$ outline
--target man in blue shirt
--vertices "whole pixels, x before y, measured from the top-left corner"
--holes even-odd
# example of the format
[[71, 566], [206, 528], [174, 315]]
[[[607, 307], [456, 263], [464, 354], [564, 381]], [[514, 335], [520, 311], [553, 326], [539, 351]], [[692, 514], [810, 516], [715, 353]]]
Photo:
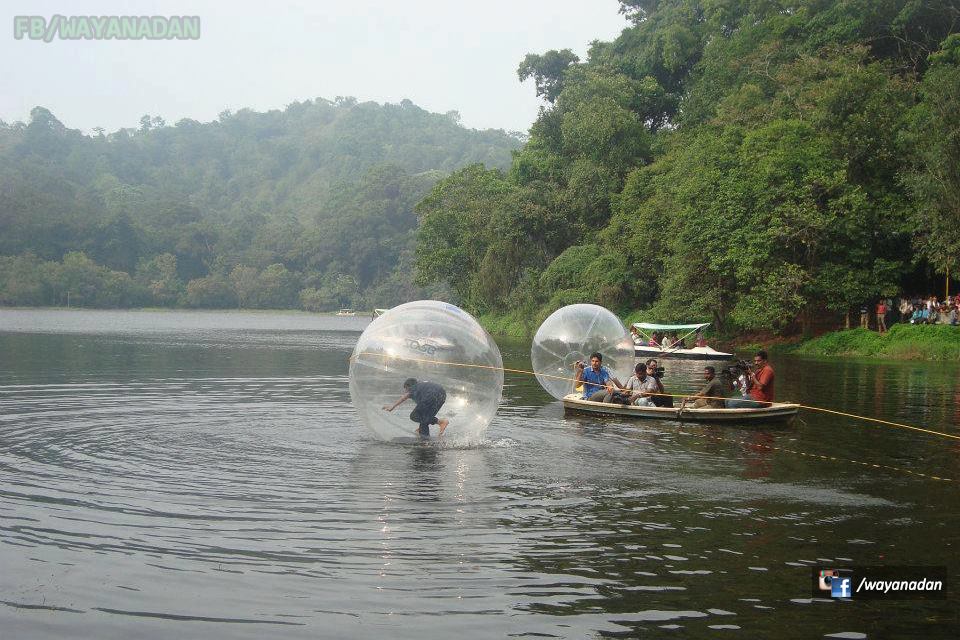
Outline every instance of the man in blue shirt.
[[582, 399], [597, 402], [612, 402], [615, 387], [622, 389], [623, 385], [615, 378], [613, 378], [608, 369], [602, 366], [602, 356], [598, 351], [590, 356], [590, 366], [588, 370], [582, 361], [578, 361], [576, 365], [576, 377], [577, 385], [583, 384], [583, 392]]

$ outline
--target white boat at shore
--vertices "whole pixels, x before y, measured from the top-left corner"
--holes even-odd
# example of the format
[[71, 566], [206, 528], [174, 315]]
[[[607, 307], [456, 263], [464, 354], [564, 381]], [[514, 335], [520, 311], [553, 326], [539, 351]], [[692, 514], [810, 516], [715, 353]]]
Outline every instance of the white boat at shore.
[[645, 359], [652, 358], [674, 358], [700, 360], [728, 360], [734, 358], [733, 354], [716, 350], [708, 346], [688, 348], [676, 346], [649, 345], [653, 331], [688, 331], [678, 338], [678, 342], [685, 339], [696, 332], [710, 325], [710, 323], [675, 325], [648, 323], [635, 323], [631, 326], [636, 330], [634, 340], [636, 357]]
[[342, 308], [335, 314], [338, 316], [356, 316], [355, 310], [347, 308]]
[[582, 399], [581, 393], [571, 393], [564, 397], [562, 401], [566, 413], [583, 413], [640, 418], [668, 419], [684, 421], [705, 422], [746, 422], [781, 421], [790, 419], [796, 415], [800, 405], [791, 403], [773, 403], [769, 406], [756, 408], [715, 408], [711, 407], [693, 408], [692, 403], [685, 406], [667, 407], [645, 407], [597, 402]]

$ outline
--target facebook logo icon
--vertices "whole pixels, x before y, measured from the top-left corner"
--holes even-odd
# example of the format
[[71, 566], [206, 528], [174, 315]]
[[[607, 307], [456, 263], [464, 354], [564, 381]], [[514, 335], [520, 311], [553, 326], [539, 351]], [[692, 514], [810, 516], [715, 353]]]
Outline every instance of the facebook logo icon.
[[830, 582], [831, 592], [831, 597], [836, 598], [851, 598], [850, 586], [851, 588], [850, 581], [851, 582], [849, 577], [844, 577], [834, 576]]

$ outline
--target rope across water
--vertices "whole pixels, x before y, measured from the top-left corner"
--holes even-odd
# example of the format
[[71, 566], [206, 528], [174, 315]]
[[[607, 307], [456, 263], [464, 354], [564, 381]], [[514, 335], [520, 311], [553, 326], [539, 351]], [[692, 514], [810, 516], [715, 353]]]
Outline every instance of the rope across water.
[[[385, 353], [364, 352], [351, 356], [351, 360], [367, 356], [393, 360], [403, 360], [413, 362], [451, 366], [497, 370], [525, 375], [538, 376], [569, 381], [574, 383], [581, 382], [575, 378], [535, 372], [527, 370], [466, 363], [391, 355]], [[802, 409], [832, 414], [924, 433], [952, 440], [960, 440], [960, 435], [951, 434], [906, 424], [819, 407], [795, 403], [780, 403], [774, 402], [768, 404], [775, 405], [795, 404]], [[679, 394], [657, 393], [653, 395], [687, 399], [693, 397], [691, 394]], [[707, 396], [696, 396], [705, 399], [726, 399], [726, 398]]]
[[[880, 464], [797, 450], [765, 444], [758, 444], [742, 440], [734, 440], [708, 434], [698, 434], [682, 430], [678, 432], [686, 435], [706, 437], [716, 441], [753, 447], [757, 446], [772, 451], [789, 453], [830, 462], [844, 462], [877, 469], [883, 469], [932, 480], [944, 482], [955, 482], [952, 478], [923, 473], [915, 470], [889, 465]], [[577, 383], [576, 378], [541, 373], [520, 369], [419, 358], [414, 358], [403, 356], [393, 356], [385, 353], [364, 352], [351, 356], [351, 360], [366, 356], [448, 366], [490, 369], [525, 375], [540, 376]], [[960, 439], [958, 436], [914, 426], [807, 405], [795, 404], [800, 408], [843, 416], [926, 433], [950, 439]], [[657, 395], [684, 398], [691, 398], [691, 395], [662, 393]], [[718, 397], [698, 396], [707, 399], [724, 399]], [[768, 403], [775, 406], [795, 403]]]

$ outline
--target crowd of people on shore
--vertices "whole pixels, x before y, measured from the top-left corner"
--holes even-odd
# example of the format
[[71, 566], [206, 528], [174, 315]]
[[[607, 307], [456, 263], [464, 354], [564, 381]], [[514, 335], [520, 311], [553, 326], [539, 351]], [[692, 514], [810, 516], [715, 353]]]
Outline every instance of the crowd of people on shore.
[[[896, 322], [915, 324], [936, 324], [957, 326], [960, 319], [960, 293], [952, 297], [945, 297], [942, 301], [933, 295], [925, 298], [900, 298], [896, 303], [891, 299], [882, 299], [875, 305], [876, 329], [881, 333], [887, 332], [887, 326]], [[860, 311], [860, 327], [870, 329], [869, 305], [864, 305]]]

